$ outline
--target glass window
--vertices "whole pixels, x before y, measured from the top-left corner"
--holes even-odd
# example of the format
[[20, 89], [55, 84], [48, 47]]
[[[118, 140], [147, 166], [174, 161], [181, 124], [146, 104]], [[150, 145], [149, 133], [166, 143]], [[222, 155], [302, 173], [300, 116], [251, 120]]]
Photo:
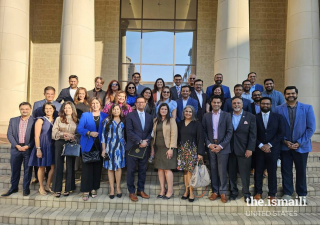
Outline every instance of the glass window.
[[[135, 63], [140, 63], [141, 42], [141, 33], [140, 31], [128, 30], [121, 30], [121, 44], [122, 49], [121, 53], [124, 52], [126, 53], [126, 58], [130, 58], [130, 62]], [[122, 59], [122, 63], [127, 63], [127, 59], [121, 57]]]
[[183, 82], [188, 82], [188, 76], [191, 74], [196, 74], [195, 67], [196, 66], [185, 65], [187, 66], [175, 66], [174, 69], [174, 74], [180, 74], [182, 77]]
[[[154, 83], [157, 78], [162, 78], [165, 82], [174, 80], [173, 79], [173, 66], [157, 65], [142, 65], [141, 70], [141, 80], [144, 81], [150, 81]], [[150, 80], [150, 77], [155, 78]]]
[[195, 51], [196, 44], [195, 39], [195, 31], [181, 32], [180, 31], [175, 33], [175, 64], [192, 64], [196, 63], [191, 60], [196, 58], [191, 56]]

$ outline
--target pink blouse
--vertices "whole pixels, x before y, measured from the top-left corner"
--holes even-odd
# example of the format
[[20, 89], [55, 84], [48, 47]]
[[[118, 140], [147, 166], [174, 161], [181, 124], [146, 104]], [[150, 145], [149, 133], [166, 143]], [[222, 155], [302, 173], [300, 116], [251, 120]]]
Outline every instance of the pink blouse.
[[[106, 104], [103, 110], [103, 112], [109, 114], [109, 112], [111, 108], [114, 103], [110, 102]], [[124, 116], [125, 117], [126, 117], [128, 113], [132, 112], [132, 107], [131, 109], [130, 105], [126, 104], [128, 105], [126, 105], [128, 109], [126, 110], [122, 110], [122, 112]], [[121, 108], [122, 108], [122, 104], [119, 104]]]

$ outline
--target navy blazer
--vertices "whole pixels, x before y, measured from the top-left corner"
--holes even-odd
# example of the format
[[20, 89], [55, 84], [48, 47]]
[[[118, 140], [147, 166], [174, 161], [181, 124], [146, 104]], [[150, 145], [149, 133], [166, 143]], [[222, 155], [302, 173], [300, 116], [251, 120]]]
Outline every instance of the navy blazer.
[[[176, 99], [177, 105], [177, 117], [176, 119], [177, 123], [181, 121], [182, 120], [183, 108], [183, 99], [181, 98], [177, 100]], [[195, 114], [197, 114], [198, 110], [198, 104], [197, 100], [193, 99], [194, 98], [189, 97], [186, 105], [190, 105], [194, 107], [195, 111]]]
[[257, 149], [261, 149], [258, 146], [261, 144], [266, 144], [270, 143], [272, 145], [271, 152], [273, 154], [279, 155], [281, 150], [281, 145], [285, 132], [285, 128], [284, 119], [282, 115], [276, 113], [270, 112], [267, 126], [266, 130], [263, 121], [262, 114], [261, 112], [256, 115], [257, 134], [257, 138], [256, 145]]
[[125, 147], [126, 151], [129, 151], [133, 146], [137, 146], [141, 140], [147, 140], [148, 144], [149, 147], [150, 145], [151, 139], [151, 135], [153, 128], [153, 118], [150, 114], [146, 113], [145, 114], [145, 126], [144, 130], [143, 130], [137, 110], [134, 110], [134, 111], [128, 114], [125, 121], [126, 134], [127, 138], [127, 142]]
[[[19, 144], [19, 125], [21, 116], [19, 116], [10, 119], [9, 125], [7, 133], [7, 137], [9, 141], [11, 144], [11, 150], [16, 149], [15, 146]], [[30, 116], [27, 127], [25, 137], [25, 145], [29, 146], [30, 152], [33, 148], [35, 143], [34, 140], [34, 128], [35, 118], [34, 118], [31, 116]]]
[[[226, 99], [222, 110], [226, 112], [231, 112], [233, 111], [232, 104], [232, 99], [230, 98], [228, 99]], [[251, 104], [250, 100], [243, 98], [241, 98], [243, 102], [243, 110], [251, 113], [252, 112], [251, 108]]]
[[264, 91], [264, 87], [261, 85], [256, 83], [255, 86], [255, 90], [257, 90], [261, 92], [261, 93]]
[[[86, 112], [84, 113], [83, 113], [79, 121], [79, 123], [77, 127], [77, 132], [81, 135], [80, 142], [81, 147], [81, 151], [88, 152], [90, 151], [94, 143], [94, 139], [92, 136], [88, 137], [87, 133], [88, 131], [93, 132], [97, 132], [96, 125], [93, 117], [92, 112]], [[101, 141], [103, 126], [103, 122], [108, 115], [102, 112], [100, 112], [99, 130], [98, 131], [99, 135], [98, 136], [100, 144], [101, 146]]]
[[[34, 103], [33, 108], [32, 116], [35, 118], [45, 116], [45, 112], [44, 114], [42, 110], [43, 105], [47, 102], [44, 98], [44, 100], [41, 100]], [[51, 102], [55, 105], [56, 109], [56, 112], [55, 110], [53, 117], [54, 115], [54, 119], [58, 117], [58, 113], [61, 107], [61, 104], [59, 102], [55, 101]]]
[[62, 102], [63, 99], [64, 102], [69, 101], [74, 102], [74, 101], [70, 94], [70, 87], [62, 89], [57, 99], [55, 100], [60, 103]]
[[[224, 98], [226, 99], [231, 98], [230, 90], [229, 87], [222, 85], [221, 84], [224, 94]], [[212, 93], [212, 91], [213, 85], [212, 85], [208, 87], [207, 87], [206, 91], [207, 99], [209, 99], [211, 97]]]

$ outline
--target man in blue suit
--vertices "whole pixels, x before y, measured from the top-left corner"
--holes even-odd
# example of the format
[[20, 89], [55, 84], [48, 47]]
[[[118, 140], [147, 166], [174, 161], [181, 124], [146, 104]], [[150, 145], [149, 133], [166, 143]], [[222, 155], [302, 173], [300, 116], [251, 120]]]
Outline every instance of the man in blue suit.
[[196, 115], [198, 111], [198, 104], [197, 100], [194, 99], [190, 97], [191, 92], [189, 86], [182, 86], [181, 91], [181, 95], [182, 97], [177, 100], [176, 99], [177, 105], [177, 116], [176, 121], [179, 122], [182, 120], [183, 109], [188, 105], [190, 105], [194, 107]]
[[51, 102], [55, 105], [56, 109], [56, 110], [54, 113], [54, 117], [56, 118], [61, 107], [61, 105], [59, 102], [55, 101], [54, 102], [55, 94], [55, 88], [51, 86], [48, 86], [44, 89], [44, 93], [45, 99], [38, 101], [34, 103], [33, 108], [32, 116], [35, 118], [43, 116], [45, 116], [45, 115], [42, 110], [43, 105], [47, 102]]
[[[238, 97], [242, 99], [243, 103], [243, 110], [251, 113], [251, 102], [248, 100], [244, 98], [242, 98], [243, 88], [241, 84], [236, 84], [234, 87], [234, 91], [235, 97]], [[227, 112], [231, 112], [233, 111], [232, 104], [232, 99], [230, 98], [228, 99], [226, 99], [225, 102], [223, 109], [223, 111]]]
[[[217, 73], [214, 77], [215, 84], [217, 85], [221, 85], [224, 93], [224, 99], [232, 98], [231, 97], [230, 91], [229, 87], [222, 85], [223, 79], [223, 75], [221, 73]], [[207, 87], [206, 91], [207, 99], [211, 98], [212, 92], [213, 85], [212, 85], [208, 87]]]
[[280, 155], [281, 149], [281, 144], [284, 136], [285, 130], [285, 126], [283, 116], [279, 114], [275, 113], [271, 111], [272, 99], [268, 97], [264, 97], [260, 99], [261, 113], [256, 114], [257, 136], [257, 142], [255, 154], [255, 164], [256, 164], [254, 176], [255, 186], [255, 195], [254, 199], [259, 200], [262, 198], [263, 175], [265, 168], [267, 168], [268, 174], [268, 198], [270, 201], [272, 203], [276, 196], [277, 190], [277, 161]]
[[68, 101], [74, 102], [74, 97], [76, 92], [78, 88], [78, 77], [75, 75], [70, 75], [69, 78], [69, 85], [71, 85], [67, 88], [62, 89], [56, 101], [60, 103], [63, 101], [65, 102]]
[[[140, 96], [136, 100], [136, 110], [128, 114], [125, 121], [126, 125], [127, 142], [125, 148], [127, 152], [129, 152], [131, 148], [136, 147], [143, 148], [147, 147], [146, 153], [144, 155], [142, 159], [131, 156], [127, 154], [126, 160], [127, 166], [127, 185], [129, 193], [129, 198], [134, 202], [138, 201], [138, 196], [148, 199], [149, 197], [144, 191], [145, 180], [146, 178], [147, 162], [150, 151], [151, 134], [153, 127], [153, 119], [151, 115], [143, 111], [146, 105], [145, 98]], [[138, 182], [137, 195], [135, 191], [134, 180], [134, 176], [136, 164], [138, 164]]]
[[24, 167], [23, 190], [23, 196], [27, 196], [31, 193], [29, 187], [32, 175], [32, 167], [29, 167], [28, 164], [31, 152], [34, 146], [34, 119], [31, 115], [31, 104], [27, 102], [22, 102], [19, 106], [21, 116], [15, 117], [10, 119], [9, 125], [7, 133], [7, 137], [11, 145], [11, 149], [10, 153], [11, 155], [10, 159], [11, 169], [11, 186], [8, 192], [1, 195], [2, 197], [8, 196], [14, 193], [18, 192], [18, 187], [20, 178], [21, 166], [23, 163]]
[[265, 91], [264, 90], [263, 86], [259, 84], [254, 83], [256, 82], [257, 74], [255, 72], [251, 72], [248, 74], [248, 78], [246, 79], [250, 80], [251, 84], [251, 86], [250, 93], [251, 93], [256, 90], [259, 90], [261, 92]]
[[276, 112], [284, 116], [286, 129], [283, 143], [281, 147], [281, 162], [282, 182], [284, 195], [282, 199], [291, 199], [294, 190], [293, 185], [293, 163], [295, 164], [296, 176], [296, 192], [299, 197], [301, 197], [303, 203], [307, 204], [307, 196], [306, 171], [308, 155], [312, 150], [311, 138], [316, 128], [316, 124], [314, 112], [312, 106], [298, 102], [298, 89], [294, 86], [287, 86], [284, 91], [284, 95], [286, 100], [286, 103], [276, 107]]

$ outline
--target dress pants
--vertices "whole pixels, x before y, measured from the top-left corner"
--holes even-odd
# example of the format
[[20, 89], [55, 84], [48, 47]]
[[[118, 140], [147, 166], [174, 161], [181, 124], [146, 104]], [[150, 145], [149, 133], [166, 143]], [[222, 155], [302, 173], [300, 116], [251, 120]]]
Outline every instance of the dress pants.
[[210, 166], [211, 182], [212, 191], [213, 193], [222, 194], [226, 194], [227, 190], [227, 170], [229, 154], [219, 154], [212, 152], [209, 148], [208, 150], [208, 154]]
[[[275, 197], [277, 192], [277, 161], [279, 157], [280, 154], [270, 153], [266, 153], [261, 150], [262, 149], [257, 149], [256, 152], [256, 159], [255, 157], [256, 167], [254, 176], [255, 184], [255, 193], [258, 194], [262, 194], [263, 180], [263, 174], [266, 166], [267, 169], [268, 175], [268, 190], [269, 188], [268, 196]], [[272, 151], [274, 151], [273, 148]]]
[[247, 158], [244, 156], [239, 156], [234, 154], [236, 153], [232, 152], [229, 155], [229, 159], [228, 166], [230, 190], [231, 194], [236, 196], [238, 195], [237, 180], [237, 172], [239, 171], [242, 183], [242, 192], [244, 196], [245, 197], [249, 197], [252, 195], [249, 191], [250, 179], [251, 161], [251, 157]]
[[149, 146], [143, 158], [141, 159], [134, 157], [128, 155], [128, 150], [126, 153], [127, 174], [127, 186], [130, 194], [131, 193], [135, 193], [134, 176], [136, 164], [138, 164], [138, 186], [137, 191], [144, 191], [145, 180], [146, 178], [147, 163], [148, 157], [150, 153], [150, 149]]
[[82, 163], [81, 183], [81, 192], [90, 192], [93, 190], [98, 190], [100, 187], [101, 178], [102, 166], [102, 156], [101, 159], [99, 162], [86, 163]]
[[31, 152], [31, 148], [25, 151], [19, 151], [16, 149], [12, 149], [11, 147], [11, 156], [10, 160], [11, 168], [11, 188], [9, 189], [13, 190], [18, 189], [21, 171], [21, 167], [22, 163], [24, 167], [23, 190], [29, 190], [29, 188], [32, 176], [32, 167], [29, 167], [28, 164]]
[[286, 151], [281, 151], [281, 164], [282, 182], [284, 195], [292, 195], [294, 190], [293, 185], [293, 163], [294, 161], [296, 172], [296, 193], [300, 196], [307, 196], [307, 192], [306, 171], [308, 155], [310, 153], [301, 153], [297, 152], [294, 150], [288, 150]]
[[62, 190], [63, 176], [64, 164], [64, 160], [66, 157], [66, 162], [65, 191], [68, 192], [75, 190], [75, 173], [74, 169], [75, 161], [75, 157], [69, 157], [61, 156], [62, 151], [63, 149], [63, 145], [68, 142], [63, 140], [59, 140], [55, 142], [55, 167], [54, 174], [53, 178], [52, 191], [57, 192], [61, 192]]

